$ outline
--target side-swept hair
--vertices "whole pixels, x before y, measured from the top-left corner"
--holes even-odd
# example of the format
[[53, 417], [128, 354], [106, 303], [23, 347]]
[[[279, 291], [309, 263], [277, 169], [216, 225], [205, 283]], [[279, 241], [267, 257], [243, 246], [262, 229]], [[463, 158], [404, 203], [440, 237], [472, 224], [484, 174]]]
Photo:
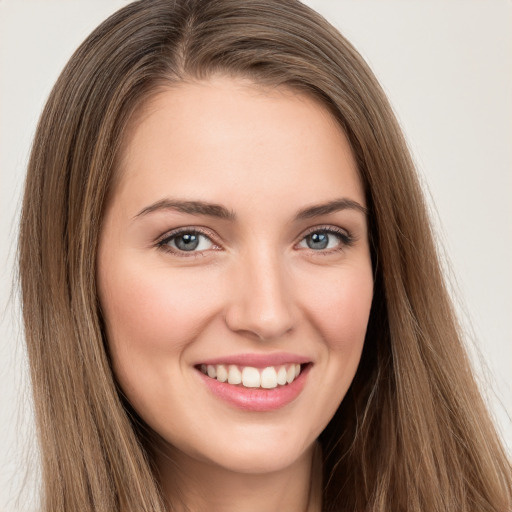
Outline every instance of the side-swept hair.
[[265, 86], [285, 86], [315, 97], [330, 109], [349, 139], [367, 195], [375, 284], [375, 292], [365, 345], [359, 369], [345, 399], [320, 438], [324, 461], [323, 507], [324, 511], [421, 512], [507, 511], [512, 509], [511, 468], [476, 387], [443, 279], [424, 201], [406, 144], [385, 95], [363, 59], [339, 33], [319, 15], [295, 0], [142, 0], [127, 5], [100, 25], [75, 52], [55, 85], [40, 120], [31, 154], [22, 211], [19, 255], [23, 308], [43, 471], [43, 511], [114, 511], [160, 512], [166, 509], [151, 455], [137, 419], [115, 384], [106, 347], [96, 285], [96, 255], [104, 208], [115, 177], [117, 154], [126, 128], [136, 108], [160, 87], [192, 79], [206, 80], [215, 74], [245, 77]]

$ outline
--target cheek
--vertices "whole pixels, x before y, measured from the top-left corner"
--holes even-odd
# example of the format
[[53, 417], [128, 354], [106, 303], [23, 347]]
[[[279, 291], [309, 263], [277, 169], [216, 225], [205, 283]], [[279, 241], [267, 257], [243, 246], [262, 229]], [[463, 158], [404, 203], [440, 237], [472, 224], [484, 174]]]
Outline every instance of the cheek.
[[346, 394], [355, 376], [360, 360], [365, 338], [373, 295], [373, 277], [370, 263], [362, 265], [347, 265], [337, 269], [327, 269], [325, 273], [321, 271], [304, 279], [306, 295], [302, 295], [303, 310], [307, 311], [309, 323], [316, 335], [319, 358], [317, 366], [312, 369], [318, 383], [317, 387], [311, 390], [310, 400], [312, 404], [310, 411], [311, 417], [315, 418], [311, 431], [313, 436], [318, 436], [333, 417]]
[[[369, 264], [344, 269], [328, 279], [309, 281], [307, 288], [307, 294], [308, 310], [311, 316], [311, 321], [322, 335], [323, 340], [331, 351], [350, 352], [354, 350], [359, 354], [362, 348], [367, 327], [370, 309], [373, 296], [373, 279], [371, 265]], [[317, 286], [318, 282], [322, 282], [322, 286]]]
[[[131, 259], [117, 259], [116, 265], [105, 266], [104, 271], [99, 270], [100, 299], [105, 319], [110, 350], [116, 374], [120, 381], [132, 379], [135, 369], [146, 369], [146, 373], [166, 373], [177, 368], [188, 344], [198, 335], [214, 314], [216, 300], [214, 294], [204, 293], [204, 289], [212, 289], [208, 276], [199, 272], [190, 273], [164, 267], [159, 263], [138, 265], [135, 257]], [[144, 374], [136, 378], [145, 378]]]

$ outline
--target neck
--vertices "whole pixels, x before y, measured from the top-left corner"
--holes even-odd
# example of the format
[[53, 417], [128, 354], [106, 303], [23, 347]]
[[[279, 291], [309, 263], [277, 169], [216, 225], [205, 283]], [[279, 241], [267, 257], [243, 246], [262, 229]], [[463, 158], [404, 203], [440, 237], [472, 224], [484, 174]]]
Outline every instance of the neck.
[[202, 512], [259, 512], [263, 510], [267, 512], [320, 512], [321, 504], [321, 459], [320, 448], [315, 443], [293, 465], [271, 473], [239, 473], [211, 464], [198, 461], [172, 450], [160, 450], [156, 456], [156, 461], [163, 491], [173, 511]]

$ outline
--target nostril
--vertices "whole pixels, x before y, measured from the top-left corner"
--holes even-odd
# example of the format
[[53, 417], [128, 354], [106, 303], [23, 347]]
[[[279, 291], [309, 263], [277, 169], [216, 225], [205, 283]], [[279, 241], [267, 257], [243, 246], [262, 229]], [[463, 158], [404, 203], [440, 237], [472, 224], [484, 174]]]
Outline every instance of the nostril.
[[274, 270], [264, 272], [260, 265], [260, 269], [256, 276], [252, 271], [252, 276], [248, 278], [237, 287], [237, 292], [232, 295], [225, 311], [224, 320], [228, 328], [232, 331], [258, 341], [276, 340], [292, 331], [298, 318], [292, 298], [281, 281], [281, 277], [276, 275]]
[[276, 340], [285, 336], [293, 331], [293, 321], [289, 316], [280, 318], [252, 318], [248, 315], [244, 317], [226, 317], [225, 322], [230, 330], [240, 335], [259, 341], [264, 342]]

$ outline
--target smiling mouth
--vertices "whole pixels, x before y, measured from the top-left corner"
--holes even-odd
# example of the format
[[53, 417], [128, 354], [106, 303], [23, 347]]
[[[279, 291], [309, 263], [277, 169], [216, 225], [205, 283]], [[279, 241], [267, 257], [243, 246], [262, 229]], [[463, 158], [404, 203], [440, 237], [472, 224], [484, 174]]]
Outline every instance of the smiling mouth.
[[297, 378], [308, 364], [289, 363], [261, 368], [246, 366], [240, 366], [232, 364], [202, 364], [195, 367], [205, 375], [222, 383], [227, 383], [239, 387], [251, 388], [272, 389], [289, 385]]

